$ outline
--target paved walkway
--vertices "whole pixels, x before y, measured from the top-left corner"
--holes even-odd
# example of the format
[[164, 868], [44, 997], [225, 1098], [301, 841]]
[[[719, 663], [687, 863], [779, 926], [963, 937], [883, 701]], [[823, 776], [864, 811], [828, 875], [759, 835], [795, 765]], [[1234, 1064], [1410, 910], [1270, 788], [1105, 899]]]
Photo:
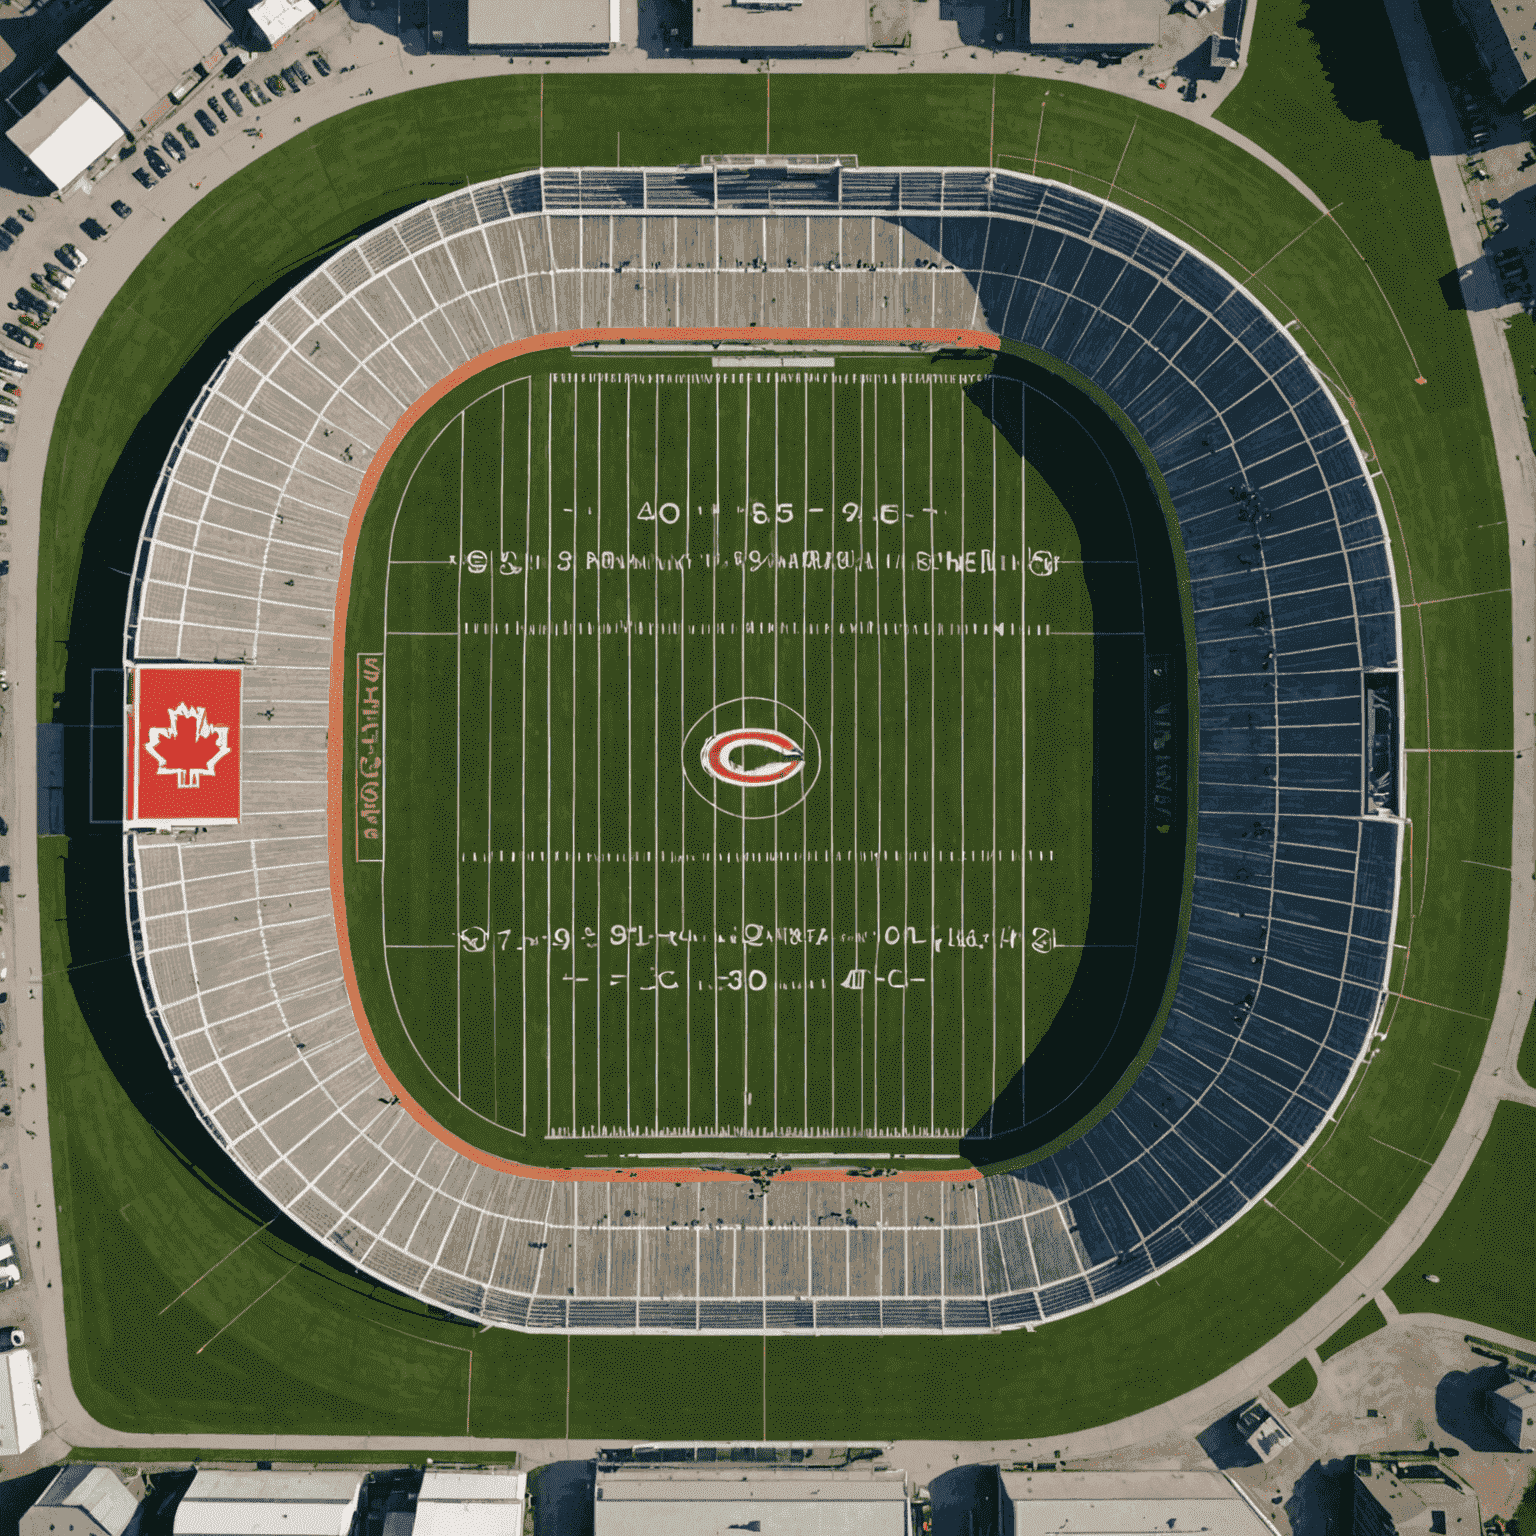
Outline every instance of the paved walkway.
[[[110, 197], [126, 197], [140, 210], [103, 245], [90, 248], [91, 265], [48, 332], [48, 353], [30, 373], [17, 453], [3, 473], [13, 514], [5, 637], [13, 727], [0, 732], [0, 792], [11, 811], [11, 896], [7, 918], [14, 1017], [6, 1060], [27, 1085], [0, 1148], [15, 1147], [15, 1168], [0, 1173], [0, 1193], [10, 1192], [19, 1237], [25, 1224], [26, 1278], [18, 1293], [36, 1349], [47, 1438], [14, 1469], [45, 1464], [71, 1446], [249, 1449], [252, 1456], [328, 1449], [480, 1452], [517, 1449], [529, 1464], [592, 1453], [593, 1441], [129, 1435], [94, 1421], [76, 1397], [67, 1365], [58, 1229], [50, 1151], [42, 1029], [35, 758], [30, 727], [36, 661], [37, 517], [48, 442], [69, 369], [111, 298], [165, 229], [206, 191], [239, 171], [253, 158], [369, 94], [381, 96], [440, 81], [543, 69], [542, 61], [410, 56], [392, 39], [353, 22], [339, 8], [324, 14], [276, 59], [320, 44], [338, 67], [357, 61], [357, 70], [306, 90], [297, 100], [299, 123], [278, 106], [262, 112], [263, 140], [249, 139], [232, 124], [147, 197], [116, 170], [93, 193], [38, 207], [38, 222], [0, 265], [5, 281], [20, 280]], [[1536, 809], [1532, 650], [1521, 643], [1533, 612], [1532, 552], [1536, 550], [1536, 499], [1514, 377], [1497, 317], [1473, 313], [1473, 333], [1493, 416], [1510, 526], [1517, 622], [1515, 665], [1516, 797], [1514, 870], [1509, 959], [1488, 1043], [1453, 1131], [1419, 1190], [1369, 1255], [1305, 1314], [1258, 1351], [1198, 1389], [1143, 1413], [1062, 1439], [1008, 1448], [1019, 1455], [1091, 1456], [1204, 1425], [1264, 1386], [1353, 1313], [1362, 1295], [1375, 1295], [1428, 1232], [1464, 1177], [1500, 1097], [1536, 1098], [1515, 1075], [1515, 1056], [1536, 984], [1536, 887], [1531, 880]], [[1080, 66], [1070, 72], [1083, 82], [1195, 117], [1268, 164], [1321, 208], [1323, 204], [1285, 167], [1208, 116], [1218, 98], [1186, 105], [1120, 71]], [[1047, 75], [1067, 72], [1069, 66], [980, 52], [978, 60], [918, 58], [918, 67]], [[1405, 53], [1424, 114], [1423, 56], [1403, 13], [1423, 32], [1411, 0], [1388, 0], [1395, 24], [1406, 29]], [[908, 61], [880, 53], [815, 68], [847, 73], [898, 74]], [[648, 60], [647, 70], [682, 73], [716, 69], [750, 73], [732, 61]], [[637, 60], [622, 53], [581, 66], [562, 61], [560, 73], [625, 71]], [[945, 1446], [934, 1466], [991, 1454], [977, 1444]], [[1458, 261], [1473, 259], [1463, 230], [1451, 224]], [[1434, 162], [1445, 198], [1444, 169], [1457, 184], [1452, 152]]]

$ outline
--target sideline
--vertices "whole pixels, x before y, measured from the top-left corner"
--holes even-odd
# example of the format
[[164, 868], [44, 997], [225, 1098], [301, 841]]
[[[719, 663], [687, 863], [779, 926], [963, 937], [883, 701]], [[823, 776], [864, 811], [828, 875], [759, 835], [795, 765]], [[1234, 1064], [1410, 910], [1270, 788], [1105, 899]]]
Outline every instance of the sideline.
[[[42, 1041], [41, 948], [37, 898], [41, 849], [37, 840], [36, 763], [30, 724], [6, 733], [0, 749], [0, 783], [12, 791], [12, 932], [15, 970], [14, 1048], [35, 1054], [20, 1123], [18, 1209], [31, 1239], [27, 1291], [47, 1434], [31, 1454], [7, 1464], [12, 1473], [47, 1464], [69, 1447], [247, 1448], [253, 1452], [303, 1449], [520, 1451], [530, 1464], [593, 1453], [597, 1440], [131, 1434], [114, 1430], [90, 1417], [75, 1394], [68, 1363]], [[1531, 722], [1516, 703], [1516, 739], [1527, 755], [1516, 762], [1515, 856], [1508, 953], [1498, 1006], [1485, 1050], [1451, 1135], [1407, 1206], [1360, 1264], [1305, 1313], [1253, 1354], [1197, 1389], [1137, 1415], [1055, 1441], [1078, 1458], [1146, 1441], [1255, 1392], [1333, 1330], [1402, 1265], [1454, 1195], [1513, 1076], [1525, 1017], [1510, 1005], [1521, 988], [1536, 991], [1536, 890], [1529, 879], [1536, 822], [1536, 775]], [[7, 665], [17, 685], [12, 707], [30, 723], [37, 674], [36, 619], [39, 533], [35, 520], [55, 417], [69, 375], [57, 358], [75, 359], [119, 287], [163, 232], [148, 215], [119, 229], [110, 245], [90, 252], [103, 265], [49, 328], [52, 358], [29, 377], [26, 419], [30, 446], [17, 454], [8, 495], [14, 510], [13, 576], [6, 620]], [[1533, 614], [1536, 509], [1528, 458], [1509, 460], [1508, 403], [1519, 396], [1497, 319], [1469, 315], [1490, 405], [1510, 520], [1510, 546], [1528, 551], [1512, 568], [1516, 614]], [[226, 180], [249, 162], [229, 153], [236, 135], [226, 134], [202, 153], [208, 170], [190, 197], [172, 177], [160, 186], [153, 212], [168, 206], [177, 218], [195, 203], [197, 191]], [[1423, 118], [1422, 49], [1429, 46], [1412, 0], [1387, 0]], [[42, 207], [21, 264], [45, 243], [69, 238], [78, 201], [67, 215], [59, 204]], [[377, 96], [408, 90], [399, 44], [348, 80], [358, 85], [391, 70]], [[1206, 125], [1274, 170], [1321, 210], [1325, 206], [1292, 171], [1214, 119]], [[503, 59], [433, 60], [469, 66], [460, 71], [436, 70], [421, 85], [504, 72]], [[1516, 635], [1515, 700], [1529, 703], [1536, 663]], [[350, 108], [354, 101], [337, 92], [316, 99], [336, 106], [300, 128]], [[1454, 160], [1436, 155], [1435, 172], [1445, 202], [1445, 172], [1455, 181]], [[265, 148], [287, 141], [295, 131], [274, 121]], [[1453, 250], [1462, 257], [1467, 232], [1450, 223]], [[1417, 22], [1423, 48], [1402, 40], [1411, 22]], [[896, 67], [860, 66], [843, 72], [895, 74]], [[693, 61], [656, 61], [688, 67], [656, 72], [695, 72]], [[302, 40], [328, 45], [318, 25]], [[1116, 82], [1090, 84], [1132, 96]], [[615, 57], [628, 73], [635, 55]], [[1011, 74], [1058, 73], [1016, 68]]]

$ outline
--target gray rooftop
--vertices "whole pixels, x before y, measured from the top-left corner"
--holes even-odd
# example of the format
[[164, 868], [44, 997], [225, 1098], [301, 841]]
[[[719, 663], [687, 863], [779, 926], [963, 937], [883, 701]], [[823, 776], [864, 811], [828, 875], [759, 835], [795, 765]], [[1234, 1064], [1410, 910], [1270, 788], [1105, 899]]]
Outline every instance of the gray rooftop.
[[735, 0], [694, 0], [692, 42], [695, 49], [831, 52], [849, 52], [869, 46], [868, 9], [863, 0], [793, 0], [789, 3], [739, 3]]
[[1030, 0], [1028, 46], [1061, 49], [1127, 48], [1153, 45], [1158, 41], [1160, 17], [1168, 8], [1159, 0]]
[[113, 0], [59, 48], [60, 57], [93, 94], [128, 128], [140, 122], [178, 85], [185, 74], [211, 54], [231, 35], [228, 25], [207, 0]]
[[111, 1470], [86, 1464], [66, 1466], [48, 1486], [32, 1508], [67, 1508], [83, 1510], [101, 1527], [113, 1536], [120, 1536], [132, 1519], [138, 1505], [133, 1496]]
[[1013, 1502], [1013, 1536], [1174, 1536], [1198, 1532], [1208, 1536], [1273, 1536], [1273, 1528], [1219, 1472], [1047, 1472], [1001, 1474], [1004, 1498]]
[[468, 0], [468, 40], [471, 47], [492, 46], [568, 49], [604, 48], [619, 39], [612, 35], [610, 0]]
[[903, 1480], [855, 1477], [825, 1469], [746, 1469], [733, 1465], [727, 1468], [627, 1469], [597, 1474], [594, 1536], [730, 1536], [731, 1531], [754, 1530], [765, 1536], [905, 1536], [908, 1504]]

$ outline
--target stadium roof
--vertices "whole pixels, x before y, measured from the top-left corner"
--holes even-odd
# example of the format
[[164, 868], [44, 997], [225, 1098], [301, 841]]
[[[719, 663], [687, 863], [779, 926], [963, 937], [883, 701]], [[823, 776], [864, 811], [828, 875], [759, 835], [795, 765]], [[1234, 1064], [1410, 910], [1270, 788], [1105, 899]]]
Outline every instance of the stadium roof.
[[74, 78], [66, 78], [45, 96], [41, 102], [7, 130], [7, 136], [57, 188], [64, 188], [125, 137], [123, 128]]
[[173, 1536], [348, 1536], [365, 1473], [359, 1472], [245, 1472], [200, 1470], [175, 1511]]
[[1004, 1497], [1013, 1503], [1013, 1536], [1164, 1536], [1198, 1532], [1205, 1536], [1274, 1536], [1274, 1528], [1230, 1481], [1218, 1472], [1063, 1472], [1001, 1473]]
[[[138, 1507], [136, 1499], [109, 1469], [82, 1463], [63, 1468], [33, 1505], [32, 1510], [67, 1508], [84, 1512], [97, 1527], [113, 1536], [120, 1536], [130, 1523]], [[21, 1530], [26, 1531], [28, 1523], [24, 1515]]]
[[468, 39], [471, 47], [491, 46], [568, 49], [603, 48], [620, 41], [619, 0], [468, 0]]
[[181, 81], [184, 75], [214, 52], [230, 36], [230, 27], [207, 0], [114, 0], [61, 46], [58, 53], [71, 70], [126, 128], [143, 120]]
[[713, 50], [760, 49], [774, 51], [842, 52], [866, 48], [869, 42], [867, 6], [860, 0], [790, 0], [786, 3], [758, 4], [726, 0], [694, 0], [692, 46], [697, 49]]
[[1029, 11], [1029, 47], [1093, 49], [1143, 47], [1158, 43], [1160, 18], [1167, 8], [1158, 0], [1031, 0]]
[[730, 1536], [731, 1531], [756, 1530], [775, 1536], [903, 1536], [907, 1529], [906, 1488], [901, 1480], [852, 1479], [820, 1470], [773, 1468], [744, 1472], [734, 1463], [729, 1468], [625, 1469], [597, 1473], [594, 1536]]

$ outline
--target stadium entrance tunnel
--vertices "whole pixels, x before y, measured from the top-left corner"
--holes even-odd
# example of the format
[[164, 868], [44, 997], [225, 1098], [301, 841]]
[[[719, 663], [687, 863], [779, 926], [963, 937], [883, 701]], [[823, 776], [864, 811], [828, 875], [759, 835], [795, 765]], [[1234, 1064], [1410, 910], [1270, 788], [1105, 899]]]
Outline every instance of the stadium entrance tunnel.
[[[1057, 495], [1076, 526], [1093, 617], [1092, 770], [1092, 873], [1088, 923], [1075, 974], [1062, 1005], [1025, 1063], [965, 1136], [961, 1150], [979, 1166], [1018, 1161], [1074, 1134], [1111, 1107], [1157, 1041], [1182, 941], [1193, 772], [1182, 565], [1157, 487], [1125, 433], [1089, 395], [1035, 360], [1005, 352], [993, 373], [1019, 378], [1024, 393], [973, 387], [972, 398]], [[1056, 943], [1055, 931], [1047, 926], [1029, 935], [1036, 948]]]

